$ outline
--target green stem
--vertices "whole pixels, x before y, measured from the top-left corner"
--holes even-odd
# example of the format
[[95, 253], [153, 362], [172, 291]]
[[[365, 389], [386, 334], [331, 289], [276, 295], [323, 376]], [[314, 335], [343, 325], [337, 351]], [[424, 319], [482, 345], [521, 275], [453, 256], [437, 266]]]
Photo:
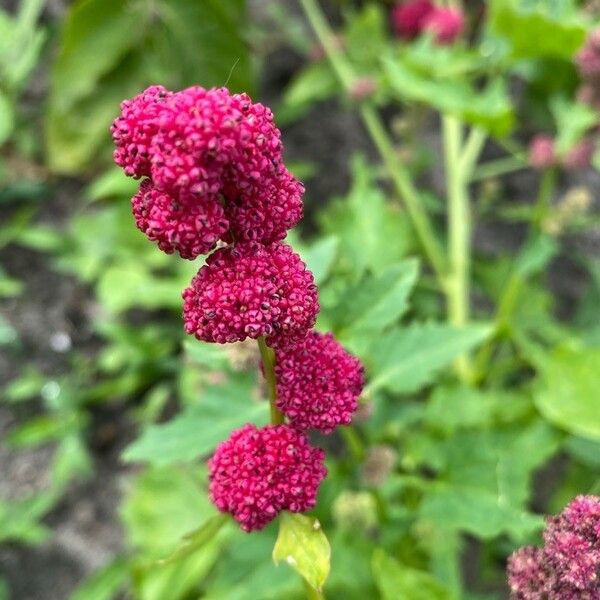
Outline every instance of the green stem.
[[265, 377], [267, 384], [270, 407], [270, 418], [271, 424], [278, 425], [284, 423], [284, 417], [277, 407], [276, 403], [277, 399], [277, 389], [275, 371], [275, 355], [274, 350], [267, 346], [264, 336], [258, 339], [258, 344], [261, 356]]
[[[447, 291], [448, 311], [448, 322], [458, 327], [464, 326], [469, 320], [470, 243], [471, 231], [469, 201], [464, 173], [461, 163], [464, 155], [461, 156], [462, 136], [462, 125], [458, 119], [452, 116], [446, 115], [442, 118], [448, 206], [448, 233], [450, 268], [450, 278]], [[467, 382], [470, 378], [470, 368], [468, 355], [461, 355], [456, 362], [456, 369], [461, 379]], [[473, 159], [469, 159], [469, 164], [473, 163]]]
[[[494, 319], [496, 326], [496, 338], [501, 335], [508, 329], [511, 316], [517, 303], [522, 286], [524, 282], [524, 278], [518, 268], [514, 268], [499, 298]], [[548, 212], [556, 182], [556, 173], [554, 169], [545, 170], [541, 180], [538, 195], [524, 246], [526, 248], [541, 228], [542, 223]], [[486, 372], [493, 353], [493, 339], [481, 347], [475, 361], [477, 378], [480, 381], [485, 378]]]
[[[441, 288], [445, 286], [445, 278], [446, 264], [445, 257], [429, 218], [424, 208], [408, 171], [398, 158], [395, 149], [375, 108], [370, 104], [363, 104], [360, 109], [360, 115], [387, 169], [398, 194], [406, 208], [420, 243], [440, 283]], [[334, 72], [346, 91], [350, 90], [356, 78], [353, 68], [339, 48], [333, 42], [333, 33], [316, 0], [299, 0], [305, 14], [326, 54]]]
[[314, 588], [309, 584], [305, 581], [305, 585], [306, 595], [308, 600], [325, 600], [325, 596], [322, 590], [318, 590]]
[[524, 159], [512, 157], [501, 158], [481, 165], [474, 170], [470, 180], [473, 182], [495, 177], [521, 170], [526, 169], [528, 165]]

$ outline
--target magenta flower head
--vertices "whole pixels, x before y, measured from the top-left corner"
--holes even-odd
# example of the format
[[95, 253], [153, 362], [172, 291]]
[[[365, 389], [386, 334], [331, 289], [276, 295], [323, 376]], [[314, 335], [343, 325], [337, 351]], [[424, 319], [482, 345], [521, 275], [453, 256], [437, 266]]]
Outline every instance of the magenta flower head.
[[210, 256], [194, 278], [190, 287], [183, 292], [184, 304], [183, 313], [186, 332], [206, 342], [228, 343], [266, 336], [269, 344], [275, 346], [284, 342], [292, 343], [305, 337], [314, 324], [319, 308], [317, 290], [312, 273], [290, 247], [280, 242], [267, 246], [252, 242], [245, 242], [217, 250]]
[[212, 501], [220, 511], [230, 513], [245, 531], [259, 530], [273, 520], [281, 511], [306, 512], [315, 506], [318, 487], [328, 472], [323, 464], [324, 454], [321, 449], [311, 447], [305, 435], [286, 425], [273, 425], [261, 428], [248, 424], [232, 433], [228, 440], [221, 443], [208, 463], [210, 484], [209, 491]]
[[337, 426], [350, 424], [353, 414], [357, 409], [357, 401], [364, 384], [363, 367], [359, 359], [350, 354], [337, 342], [332, 334], [323, 334], [313, 331], [301, 342], [276, 351], [277, 403], [278, 408], [288, 419], [291, 425], [301, 430], [317, 429], [325, 433], [331, 433]]
[[555, 144], [553, 138], [544, 134], [539, 134], [534, 137], [529, 146], [529, 163], [533, 168], [541, 170], [549, 168], [555, 165], [557, 161], [555, 150]]
[[600, 28], [590, 33], [584, 45], [575, 57], [575, 62], [581, 77], [585, 80], [596, 83], [600, 82]]
[[113, 155], [115, 163], [123, 168], [126, 175], [137, 178], [150, 175], [150, 147], [158, 128], [158, 117], [166, 101], [173, 96], [173, 92], [168, 91], [163, 86], [155, 85], [148, 88], [140, 94], [129, 100], [124, 100], [121, 104], [121, 114], [114, 121], [111, 127], [111, 132], [116, 148]]
[[465, 19], [462, 11], [454, 8], [436, 8], [425, 17], [423, 24], [423, 30], [432, 34], [438, 44], [452, 44], [462, 33], [465, 26]]
[[397, 36], [403, 39], [412, 40], [422, 33], [426, 19], [435, 9], [434, 3], [430, 0], [409, 0], [395, 6], [392, 11], [391, 18], [392, 26]]
[[177, 200], [167, 194], [156, 189], [150, 180], [146, 179], [141, 184], [139, 190], [132, 198], [132, 209], [137, 227], [152, 241], [157, 242], [160, 249], [169, 254], [177, 251], [183, 259], [193, 259], [201, 254], [210, 252], [229, 229], [229, 223], [224, 214], [223, 206], [214, 198], [190, 195]]
[[508, 581], [511, 592], [511, 598], [514, 600], [543, 600], [547, 581], [547, 575], [543, 567], [544, 562], [542, 549], [530, 546], [526, 546], [516, 551], [509, 557], [507, 569]]
[[579, 496], [569, 504], [561, 514], [548, 519], [544, 537], [544, 548], [523, 548], [513, 553], [508, 562], [508, 577], [511, 590], [511, 597], [516, 600], [597, 600], [600, 596], [600, 498], [593, 496]]

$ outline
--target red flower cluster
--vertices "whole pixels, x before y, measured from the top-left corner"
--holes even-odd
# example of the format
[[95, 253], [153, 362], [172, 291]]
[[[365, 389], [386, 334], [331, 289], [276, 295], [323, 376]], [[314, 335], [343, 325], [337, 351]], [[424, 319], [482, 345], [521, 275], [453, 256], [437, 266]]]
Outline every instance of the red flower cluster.
[[[254, 240], [266, 244], [284, 239], [287, 231], [301, 219], [303, 187], [283, 165], [280, 133], [274, 123], [272, 112], [260, 103], [253, 103], [246, 94], [231, 94], [224, 88], [206, 90], [198, 85], [173, 94], [161, 86], [152, 86], [139, 95], [122, 103], [121, 114], [113, 123], [111, 130], [116, 147], [113, 159], [128, 175], [136, 178], [149, 177], [150, 184], [143, 182], [132, 203], [137, 226], [166, 253], [179, 252], [182, 258], [192, 259], [213, 249], [218, 240]], [[191, 243], [191, 230], [197, 231], [202, 241]], [[148, 196], [150, 186], [158, 192]]]
[[312, 274], [291, 247], [281, 243], [264, 246], [254, 242], [246, 242], [217, 250], [210, 256], [194, 278], [190, 287], [183, 292], [184, 304], [183, 312], [186, 332], [195, 335], [198, 339], [209, 342], [228, 343], [263, 337], [272, 345], [303, 338], [314, 323], [319, 309], [317, 291]]
[[318, 487], [328, 472], [323, 464], [324, 452], [320, 449], [312, 447], [304, 434], [286, 425], [270, 426], [261, 429], [249, 424], [231, 434], [228, 440], [220, 444], [209, 461], [210, 497], [220, 511], [231, 513], [244, 531], [260, 530], [283, 510], [294, 512], [304, 512], [315, 506]]
[[561, 514], [548, 519], [544, 537], [544, 548], [527, 547], [519, 549], [508, 559], [508, 579], [511, 591], [511, 597], [515, 600], [597, 600], [600, 596], [600, 498], [593, 496], [579, 496], [567, 506]]
[[337, 426], [349, 424], [358, 406], [357, 401], [363, 387], [363, 367], [358, 359], [345, 351], [332, 334], [324, 334], [312, 332], [299, 344], [276, 351], [277, 406], [289, 420], [290, 424], [302, 430], [314, 428], [330, 434]]
[[425, 33], [432, 34], [438, 44], [452, 44], [462, 33], [465, 26], [464, 14], [459, 9], [448, 7], [438, 7], [430, 0], [409, 0], [397, 5], [393, 8], [391, 17], [393, 29], [400, 38], [411, 40]]
[[[183, 294], [183, 315], [186, 332], [206, 342], [226, 343], [262, 338], [275, 350], [278, 405], [290, 423], [262, 428], [247, 424], [219, 445], [209, 462], [210, 496], [219, 510], [230, 513], [246, 531], [261, 529], [283, 510], [302, 512], [314, 507], [318, 486], [326, 474], [323, 451], [311, 447], [304, 431], [312, 427], [327, 432], [350, 421], [363, 385], [363, 370], [358, 359], [346, 353], [330, 334], [309, 333], [319, 312], [318, 294], [312, 273], [293, 250], [281, 241], [301, 217], [303, 187], [283, 165], [280, 134], [269, 109], [241, 94], [232, 95], [225, 89], [194, 87], [175, 93], [154, 85], [136, 97], [121, 104], [121, 115], [113, 122], [114, 160], [130, 177], [145, 178], [131, 201], [137, 226], [166, 253], [178, 252], [182, 258], [192, 259], [213, 251]], [[229, 244], [214, 251], [219, 241]]]

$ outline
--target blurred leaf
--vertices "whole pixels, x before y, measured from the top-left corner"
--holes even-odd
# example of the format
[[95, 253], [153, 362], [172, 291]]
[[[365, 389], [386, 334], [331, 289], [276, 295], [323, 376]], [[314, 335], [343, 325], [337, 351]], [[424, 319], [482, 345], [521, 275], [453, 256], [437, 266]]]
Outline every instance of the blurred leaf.
[[44, 525], [38, 522], [51, 508], [55, 500], [53, 493], [49, 491], [39, 493], [15, 502], [8, 502], [0, 499], [0, 542], [11, 541], [29, 544], [40, 544], [48, 538], [49, 532]]
[[313, 274], [317, 285], [322, 284], [327, 278], [333, 266], [338, 254], [339, 242], [339, 238], [335, 236], [326, 236], [318, 239], [304, 249], [300, 254], [309, 269]]
[[69, 600], [111, 600], [115, 598], [125, 583], [129, 575], [130, 564], [128, 560], [124, 558], [118, 557], [109, 562], [107, 565], [93, 572], [82, 584], [78, 586], [74, 593], [70, 596]]
[[492, 32], [508, 40], [514, 56], [532, 58], [554, 56], [570, 60], [582, 44], [586, 35], [586, 27], [570, 2], [571, 10], [556, 12], [552, 11], [551, 2], [527, 2], [523, 0], [495, 0], [490, 3], [489, 27]]
[[39, 395], [42, 388], [46, 381], [45, 377], [37, 370], [32, 367], [27, 367], [21, 375], [10, 382], [4, 392], [4, 398], [10, 402], [19, 402], [31, 399]]
[[121, 168], [113, 166], [93, 181], [85, 190], [85, 194], [87, 198], [92, 201], [113, 197], [119, 198], [132, 196], [137, 192], [139, 185], [138, 181], [129, 177], [125, 176]]
[[194, 339], [185, 339], [183, 345], [186, 354], [191, 360], [195, 364], [201, 365], [212, 370], [219, 369], [225, 369], [230, 366], [230, 361], [226, 346], [217, 344], [204, 343]]
[[[18, 339], [18, 335], [16, 331], [8, 321], [0, 314], [0, 346], [5, 346], [13, 343]], [[0, 291], [2, 288], [0, 284]], [[0, 298], [2, 295], [0, 292]], [[1, 285], [2, 280], [0, 280]]]
[[247, 377], [234, 379], [227, 384], [204, 389], [197, 404], [187, 409], [166, 424], [149, 426], [136, 441], [125, 450], [123, 457], [127, 462], [142, 461], [157, 465], [161, 465], [184, 461], [191, 461], [212, 451], [219, 442], [227, 438], [231, 431], [247, 423], [267, 424], [268, 403], [253, 400], [251, 394], [251, 386], [254, 380]]
[[437, 109], [442, 112], [455, 115], [470, 123], [478, 125], [495, 135], [503, 136], [511, 129], [514, 117], [511, 102], [503, 79], [495, 78], [484, 90], [475, 90], [465, 79], [434, 79], [416, 71], [396, 57], [387, 56], [383, 60], [383, 66], [392, 90], [404, 101], [424, 103]]
[[13, 113], [13, 106], [9, 98], [0, 90], [0, 145], [2, 145], [10, 136], [13, 130], [15, 123], [15, 116]]
[[556, 96], [550, 99], [550, 106], [556, 125], [557, 135], [555, 139], [556, 151], [561, 157], [570, 150], [593, 127], [597, 124], [598, 116], [596, 111], [590, 106], [568, 99], [563, 96]]
[[158, 0], [151, 9], [143, 3], [130, 0], [80, 0], [71, 7], [64, 23], [60, 49], [51, 74], [51, 89], [47, 120], [47, 150], [51, 167], [60, 172], [73, 173], [87, 164], [95, 155], [96, 149], [109, 141], [108, 127], [117, 114], [120, 101], [139, 92], [149, 84], [160, 82], [167, 86], [178, 88], [198, 82], [207, 87], [228, 84], [234, 91], [250, 90], [250, 63], [241, 32], [245, 5], [243, 0], [233, 0], [225, 4], [216, 0], [194, 3], [183, 0]]
[[341, 265], [357, 282], [367, 269], [378, 272], [403, 258], [413, 243], [411, 228], [406, 219], [406, 215], [390, 205], [382, 192], [376, 185], [374, 179], [374, 171], [361, 156], [355, 156], [352, 161], [353, 184], [347, 198], [334, 200], [326, 209], [320, 212], [319, 219], [325, 233], [340, 237], [339, 257]]
[[563, 346], [558, 348], [551, 353], [547, 361], [539, 365], [540, 373], [535, 395], [536, 406], [545, 418], [556, 425], [576, 435], [600, 441], [600, 347]]
[[525, 278], [541, 271], [556, 254], [558, 250], [558, 246], [555, 239], [547, 235], [541, 234], [528, 241], [520, 252], [514, 265], [515, 271], [519, 276]]
[[308, 66], [299, 72], [292, 80], [286, 89], [283, 99], [283, 104], [277, 112], [279, 117], [279, 110], [283, 110], [283, 117], [286, 121], [291, 111], [296, 119], [300, 117], [305, 112], [310, 109], [313, 103], [327, 99], [336, 94], [341, 89], [327, 61], [323, 60]]
[[453, 361], [459, 355], [475, 347], [487, 338], [494, 329], [488, 325], [470, 325], [459, 329], [446, 325], [429, 323], [412, 325], [406, 328], [397, 328], [377, 338], [370, 349], [370, 367], [371, 380], [367, 388], [367, 393], [373, 393], [376, 389], [384, 388], [397, 393], [412, 393], [432, 382], [438, 372]]
[[334, 312], [334, 327], [341, 337], [348, 337], [356, 334], [375, 333], [382, 331], [388, 326], [398, 321], [404, 314], [408, 308], [408, 298], [417, 280], [419, 269], [418, 261], [414, 259], [409, 259], [388, 268], [379, 275], [367, 277], [355, 285], [349, 287], [342, 297]]
[[59, 439], [65, 431], [66, 427], [62, 420], [59, 416], [42, 415], [34, 418], [19, 426], [12, 430], [7, 437], [8, 444], [13, 447], [21, 447], [34, 446]]
[[385, 50], [389, 42], [388, 41], [386, 17], [382, 8], [376, 4], [371, 3], [365, 5], [361, 11], [348, 20], [348, 24], [343, 33], [344, 48], [355, 69], [360, 73], [372, 76], [378, 69], [380, 56]]
[[373, 574], [381, 596], [382, 600], [451, 600], [452, 596], [448, 590], [443, 584], [428, 573], [403, 565], [389, 556], [381, 549], [376, 549], [373, 555], [372, 564]]
[[273, 559], [276, 564], [283, 561], [300, 574], [313, 589], [321, 591], [330, 571], [330, 557], [331, 551], [329, 543], [317, 519], [305, 515], [292, 513], [285, 511], [279, 516], [279, 534], [273, 550]]

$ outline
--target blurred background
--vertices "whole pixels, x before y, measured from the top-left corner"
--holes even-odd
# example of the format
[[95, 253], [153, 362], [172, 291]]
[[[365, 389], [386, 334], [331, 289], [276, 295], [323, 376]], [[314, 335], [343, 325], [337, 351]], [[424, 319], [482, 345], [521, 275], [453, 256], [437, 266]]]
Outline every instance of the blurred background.
[[[209, 392], [228, 380], [227, 394], [257, 395], [253, 349], [243, 345], [226, 351], [183, 340], [180, 295], [199, 265], [161, 254], [134, 226], [128, 200], [138, 187], [111, 164], [110, 126], [122, 101], [155, 82], [176, 90], [189, 85], [228, 86], [272, 107], [282, 132], [289, 167], [306, 185], [305, 218], [291, 239], [318, 276], [325, 310], [322, 324], [343, 332], [347, 325], [337, 302], [347, 288], [419, 250], [382, 169], [381, 160], [356, 109], [363, 98], [344, 95], [297, 2], [290, 0], [1, 0], [0, 23], [0, 599], [101, 599], [128, 593], [124, 579], [150, 557], [162, 557], [208, 510], [204, 474], [195, 462], [235, 425]], [[560, 509], [575, 493], [599, 490], [600, 434], [547, 417], [530, 392], [542, 369], [530, 363], [527, 345], [499, 349], [489, 381], [506, 395], [474, 408], [465, 418], [477, 431], [463, 434], [462, 467], [483, 447], [476, 436], [500, 426], [539, 427], [529, 443], [539, 452], [517, 475], [519, 518], [497, 527], [456, 525], [445, 547], [428, 520], [411, 521], [422, 496], [403, 479], [386, 489], [391, 472], [428, 478], [448, 467], [436, 460], [462, 425], [447, 425], [450, 415], [432, 413], [423, 421], [419, 411], [432, 389], [434, 373], [406, 389], [383, 389], [379, 410], [376, 395], [364, 407], [375, 421], [327, 442], [336, 461], [322, 504], [322, 519], [341, 541], [354, 528], [367, 533], [338, 565], [331, 598], [376, 597], [373, 580], [356, 561], [368, 563], [374, 546], [414, 548], [411, 535], [425, 541], [408, 563], [450, 580], [460, 571], [465, 598], [507, 598], [502, 561], [515, 544], [539, 534], [539, 521], [529, 528], [529, 516]], [[477, 220], [474, 307], [479, 319], [490, 317], [499, 295], [498, 288], [525, 238], [540, 174], [527, 168], [526, 145], [542, 129], [566, 127], [579, 113], [569, 103], [558, 117], [542, 104], [558, 90], [573, 101], [579, 83], [572, 58], [552, 49], [547, 55], [474, 67], [505, 74], [506, 96], [489, 98], [474, 121], [503, 129], [506, 99], [513, 123], [510, 137], [517, 147], [506, 170], [483, 172], [473, 186]], [[590, 335], [586, 343], [599, 344], [600, 273], [599, 174], [593, 164], [560, 173], [545, 231], [552, 244], [537, 252], [528, 267], [533, 279], [517, 299], [514, 322], [547, 349], [575, 336], [568, 326]], [[271, 540], [251, 542], [219, 546], [230, 562], [205, 555], [152, 583], [138, 583], [136, 597], [153, 598], [294, 598], [298, 592], [294, 576], [270, 565]], [[445, 190], [440, 123], [426, 98], [395, 98], [379, 87], [378, 109], [396, 144], [396, 153], [418, 181], [422, 201], [440, 225]], [[397, 45], [389, 19], [392, 2], [330, 1], [321, 4], [356, 67], [378, 89], [378, 56]], [[170, 455], [154, 438], [137, 436], [193, 407], [203, 388], [207, 410], [191, 423], [189, 436], [205, 441]], [[391, 319], [438, 321], [444, 309], [425, 266], [408, 314], [399, 308]], [[598, 350], [568, 393], [587, 397], [589, 414], [600, 410]], [[598, 17], [593, 2], [537, 2], [550, 25], [566, 21], [551, 12], [570, 9], [587, 20], [577, 47]], [[465, 2], [473, 46], [480, 57], [491, 56], [480, 37], [486, 2]], [[460, 57], [449, 54], [449, 81], [473, 76]], [[502, 160], [504, 146], [489, 140], [482, 153], [485, 160]], [[516, 449], [511, 464], [531, 455], [529, 445], [505, 438]], [[357, 333], [348, 343], [362, 358], [364, 338]], [[434, 375], [450, 372], [453, 355], [441, 361]], [[536, 38], [535, 21], [522, 26], [522, 36]], [[515, 399], [525, 381], [528, 400]], [[485, 474], [497, 463], [476, 464]], [[266, 592], [259, 583], [264, 577], [273, 581]], [[83, 591], [76, 590], [104, 567]]]

